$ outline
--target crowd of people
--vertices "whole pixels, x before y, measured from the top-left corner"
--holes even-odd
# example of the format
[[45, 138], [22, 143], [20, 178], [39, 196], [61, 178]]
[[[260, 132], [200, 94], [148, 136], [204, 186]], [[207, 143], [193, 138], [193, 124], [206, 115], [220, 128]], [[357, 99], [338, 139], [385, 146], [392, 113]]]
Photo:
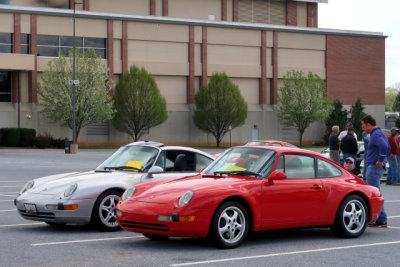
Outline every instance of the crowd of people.
[[[400, 185], [399, 181], [400, 177], [400, 153], [399, 148], [400, 140], [399, 136], [400, 132], [397, 128], [392, 128], [390, 134], [386, 135], [382, 129], [376, 125], [376, 120], [370, 115], [366, 115], [361, 120], [363, 132], [362, 137], [365, 149], [364, 158], [364, 163], [363, 178], [365, 182], [379, 189], [380, 189], [380, 180], [384, 173], [386, 161], [388, 161], [389, 167], [387, 178], [387, 185]], [[329, 138], [330, 158], [334, 161], [340, 164], [340, 153], [343, 152], [343, 167], [357, 176], [360, 172], [356, 165], [356, 158], [358, 149], [357, 136], [351, 122], [347, 122], [345, 130], [339, 133], [339, 126], [336, 125], [332, 127], [332, 132]], [[369, 227], [387, 227], [387, 215], [383, 206], [380, 216], [375, 221], [368, 224]]]

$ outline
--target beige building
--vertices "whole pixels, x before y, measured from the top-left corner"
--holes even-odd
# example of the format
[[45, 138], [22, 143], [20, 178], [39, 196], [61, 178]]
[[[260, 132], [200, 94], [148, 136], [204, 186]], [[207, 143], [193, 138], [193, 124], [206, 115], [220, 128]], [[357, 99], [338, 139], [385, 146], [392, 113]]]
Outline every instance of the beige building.
[[[368, 113], [376, 117], [379, 124], [384, 122], [384, 70], [385, 36], [381, 33], [318, 29], [317, 5], [328, 1], [238, 0], [84, 0], [82, 5], [76, 5], [76, 36], [82, 49], [95, 49], [104, 59], [115, 81], [133, 64], [145, 68], [154, 75], [162, 94], [166, 97], [169, 118], [167, 122], [150, 130], [143, 138], [170, 144], [194, 145], [215, 144], [214, 138], [200, 131], [193, 123], [194, 95], [214, 72], [225, 72], [240, 88], [242, 94], [248, 104], [248, 116], [246, 124], [231, 131], [232, 144], [240, 144], [257, 137], [261, 139], [280, 139], [297, 142], [297, 131], [281, 126], [274, 106], [276, 93], [286, 72], [294, 69], [317, 74], [326, 80], [329, 95], [342, 101], [345, 106], [353, 104], [357, 98], [361, 97]], [[72, 16], [73, 1], [57, 0], [3, 0], [0, 11], [0, 127], [16, 127], [35, 128], [40, 134], [49, 133], [55, 137], [72, 138], [72, 130], [51, 123], [40, 114], [35, 84], [47, 66], [48, 61], [57, 56], [60, 50], [72, 48], [73, 25]], [[110, 122], [81, 129], [79, 144], [122, 144], [132, 141], [127, 135], [114, 129]], [[310, 142], [321, 140], [324, 125], [314, 124], [306, 131], [303, 141]], [[229, 145], [230, 138], [229, 133], [222, 142]]]

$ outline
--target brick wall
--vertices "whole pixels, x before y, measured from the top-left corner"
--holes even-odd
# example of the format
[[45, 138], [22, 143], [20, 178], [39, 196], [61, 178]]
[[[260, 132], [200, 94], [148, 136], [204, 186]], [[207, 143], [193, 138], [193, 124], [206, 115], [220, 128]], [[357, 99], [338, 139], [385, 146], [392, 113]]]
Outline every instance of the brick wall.
[[326, 54], [327, 86], [328, 94], [334, 98], [340, 99], [344, 105], [352, 105], [360, 96], [364, 105], [385, 105], [385, 38], [370, 38], [328, 35], [326, 42], [327, 50]]

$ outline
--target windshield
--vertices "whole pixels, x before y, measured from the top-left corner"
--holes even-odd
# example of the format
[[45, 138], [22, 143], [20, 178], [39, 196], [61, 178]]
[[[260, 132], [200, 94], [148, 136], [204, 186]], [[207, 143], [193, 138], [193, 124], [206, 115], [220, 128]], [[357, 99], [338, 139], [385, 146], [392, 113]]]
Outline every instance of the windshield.
[[245, 147], [238, 147], [229, 149], [223, 154], [219, 157], [208, 167], [201, 174], [230, 174], [259, 177], [267, 177], [272, 169], [277, 153], [272, 150], [259, 148]]
[[152, 166], [157, 157], [159, 150], [153, 147], [139, 146], [124, 146], [119, 149], [99, 166], [98, 165], [97, 169], [111, 170], [121, 170], [141, 172], [147, 172], [150, 167]]

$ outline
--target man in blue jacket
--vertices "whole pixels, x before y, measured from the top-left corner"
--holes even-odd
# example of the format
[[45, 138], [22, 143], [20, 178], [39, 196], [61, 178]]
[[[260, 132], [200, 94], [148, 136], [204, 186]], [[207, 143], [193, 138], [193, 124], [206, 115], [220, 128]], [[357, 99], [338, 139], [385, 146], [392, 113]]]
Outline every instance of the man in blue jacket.
[[[384, 133], [382, 129], [376, 126], [376, 122], [374, 118], [370, 115], [366, 115], [361, 119], [362, 125], [363, 130], [368, 134], [370, 134], [370, 137], [368, 145], [368, 152], [367, 156], [365, 160], [366, 172], [366, 182], [371, 185], [380, 189], [380, 180], [384, 172], [385, 161], [390, 149], [386, 134]], [[369, 227], [387, 227], [387, 216], [383, 206], [382, 210], [380, 215], [377, 220], [368, 224]]]

